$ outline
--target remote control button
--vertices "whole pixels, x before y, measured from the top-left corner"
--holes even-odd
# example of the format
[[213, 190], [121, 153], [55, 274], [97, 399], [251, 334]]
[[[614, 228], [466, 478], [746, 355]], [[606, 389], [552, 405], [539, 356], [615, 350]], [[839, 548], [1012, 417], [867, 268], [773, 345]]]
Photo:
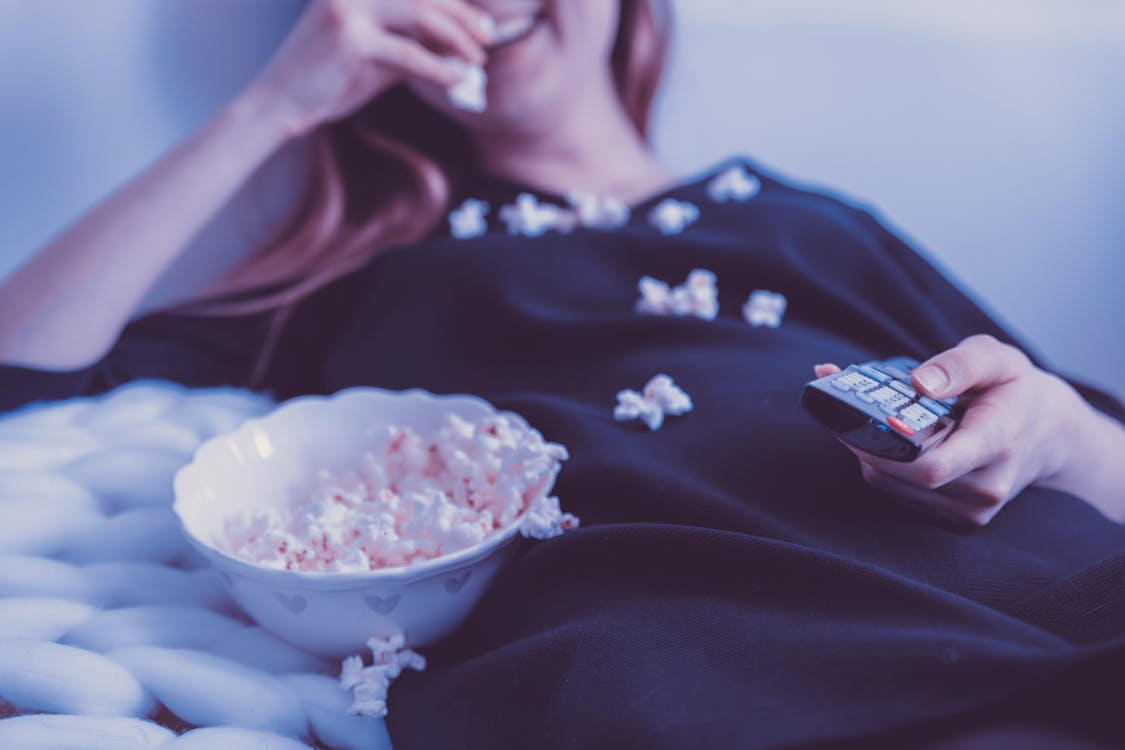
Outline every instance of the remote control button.
[[944, 416], [950, 413], [952, 409], [940, 402], [924, 396], [920, 398], [918, 403], [938, 416]]
[[858, 370], [868, 377], [869, 377], [880, 383], [884, 382], [890, 379], [890, 376], [885, 373], [867, 365], [858, 365]]
[[907, 371], [891, 363], [884, 363], [880, 369], [881, 369], [893, 377], [903, 381], [910, 381], [910, 373]]
[[906, 397], [896, 393], [894, 398], [890, 400], [884, 401], [879, 404], [880, 408], [885, 412], [889, 414], [895, 414], [899, 408], [910, 402]]
[[850, 390], [862, 391], [866, 391], [876, 387], [878, 383], [858, 372], [854, 371], [847, 371], [830, 381], [832, 385], [838, 389], [846, 392]]
[[912, 387], [902, 382], [895, 380], [893, 380], [888, 383], [889, 387], [893, 388], [901, 393], [911, 399], [915, 398], [918, 394]]
[[920, 363], [911, 357], [899, 356], [890, 358], [884, 361], [884, 365], [905, 371], [909, 373], [918, 367]]
[[899, 432], [907, 436], [912, 436], [916, 433], [910, 426], [893, 416], [887, 416], [887, 423], [893, 428]]
[[877, 381], [870, 379], [865, 376], [859, 375], [855, 385], [855, 390], [858, 392], [867, 392], [877, 387], [878, 385]]
[[870, 392], [866, 391], [856, 391], [854, 394], [857, 399], [866, 403], [873, 403], [874, 400]]
[[909, 405], [900, 412], [899, 417], [916, 431], [921, 431], [933, 425], [938, 421], [938, 417], [930, 411], [919, 404], [915, 403]]
[[884, 386], [879, 388], [871, 393], [873, 400], [878, 403], [882, 403], [886, 401], [899, 396], [894, 390]]

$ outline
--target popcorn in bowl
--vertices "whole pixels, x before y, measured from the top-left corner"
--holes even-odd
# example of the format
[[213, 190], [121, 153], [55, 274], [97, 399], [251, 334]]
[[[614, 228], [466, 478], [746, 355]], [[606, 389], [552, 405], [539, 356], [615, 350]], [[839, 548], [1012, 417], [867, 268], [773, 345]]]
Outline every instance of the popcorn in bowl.
[[541, 494], [546, 484], [554, 479], [568, 454], [563, 446], [545, 442], [537, 432], [501, 414], [473, 422], [450, 413], [441, 428], [426, 436], [408, 426], [389, 425], [376, 447], [366, 451], [359, 469], [341, 474], [323, 470], [314, 491], [285, 505], [229, 517], [220, 549], [236, 557], [267, 568], [322, 572], [356, 572], [401, 567], [471, 548], [516, 523], [525, 537], [548, 538], [578, 525], [576, 517], [561, 512], [557, 499]]
[[324, 657], [340, 658], [360, 652], [371, 638], [388, 639], [402, 635], [411, 648], [425, 647], [449, 635], [469, 614], [502, 566], [514, 556], [520, 535], [547, 538], [577, 526], [578, 519], [562, 512], [551, 491], [567, 452], [563, 446], [548, 442], [519, 415], [499, 411], [478, 397], [354, 387], [329, 397], [305, 396], [286, 402], [269, 414], [203, 444], [175, 479], [175, 510], [189, 542], [211, 563], [229, 593], [256, 622], [295, 646]]

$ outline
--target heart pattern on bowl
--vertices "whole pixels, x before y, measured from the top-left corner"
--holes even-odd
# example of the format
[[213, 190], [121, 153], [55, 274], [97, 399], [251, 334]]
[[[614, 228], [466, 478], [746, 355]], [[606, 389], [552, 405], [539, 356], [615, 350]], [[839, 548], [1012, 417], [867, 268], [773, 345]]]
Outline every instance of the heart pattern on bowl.
[[307, 601], [305, 597], [300, 595], [294, 595], [290, 596], [281, 592], [274, 592], [274, 599], [286, 609], [295, 615], [301, 614], [307, 607]]
[[451, 595], [458, 593], [469, 579], [472, 573], [472, 570], [467, 569], [458, 574], [445, 579], [444, 584], [445, 590]]
[[383, 615], [389, 615], [398, 605], [402, 598], [401, 594], [395, 594], [384, 597], [373, 595], [368, 595], [363, 598], [368, 607], [377, 613]]

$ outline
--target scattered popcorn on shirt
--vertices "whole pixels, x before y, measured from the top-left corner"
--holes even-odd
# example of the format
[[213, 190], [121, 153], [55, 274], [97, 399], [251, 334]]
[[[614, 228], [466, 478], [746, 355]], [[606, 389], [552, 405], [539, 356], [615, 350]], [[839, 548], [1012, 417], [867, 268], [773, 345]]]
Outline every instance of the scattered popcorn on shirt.
[[749, 174], [743, 166], [737, 165], [725, 171], [710, 181], [707, 187], [708, 196], [715, 202], [720, 203], [731, 201], [743, 202], [751, 199], [759, 193], [761, 188], [760, 180], [755, 176]]
[[449, 215], [450, 230], [453, 237], [464, 240], [478, 237], [484, 235], [487, 231], [488, 227], [486, 218], [490, 210], [490, 205], [484, 201], [473, 199], [468, 199]]
[[407, 648], [403, 635], [396, 635], [386, 639], [373, 637], [366, 642], [373, 655], [372, 666], [365, 666], [361, 656], [355, 655], [343, 660], [339, 681], [341, 689], [352, 692], [353, 702], [348, 710], [349, 714], [382, 718], [387, 715], [387, 698], [390, 685], [406, 668], [424, 672], [427, 663], [423, 656]]
[[692, 203], [679, 201], [672, 198], [667, 198], [654, 207], [649, 213], [648, 218], [649, 223], [665, 235], [679, 234], [688, 226], [697, 220], [700, 214], [699, 208]]
[[499, 216], [510, 234], [534, 238], [544, 236], [548, 231], [571, 232], [579, 222], [574, 212], [549, 203], [541, 203], [533, 194], [521, 193], [513, 204], [507, 204], [501, 208]]
[[605, 197], [579, 192], [572, 192], [567, 195], [568, 201], [576, 213], [578, 222], [583, 228], [602, 231], [614, 231], [622, 228], [628, 224], [631, 216], [630, 208], [623, 200], [612, 197]]
[[366, 453], [358, 470], [340, 475], [322, 471], [319, 483], [309, 495], [283, 506], [228, 518], [219, 546], [231, 555], [267, 568], [319, 572], [353, 572], [405, 566], [469, 548], [518, 523], [521, 534], [535, 536], [542, 530], [543, 538], [577, 526], [577, 518], [559, 512], [557, 499], [545, 500], [541, 497], [569, 455], [562, 445], [545, 442], [539, 432], [501, 414], [470, 422], [450, 413], [442, 427], [426, 438], [409, 428], [390, 427], [380, 446]]
[[666, 283], [648, 276], [642, 277], [638, 283], [638, 288], [642, 298], [635, 305], [636, 312], [643, 314], [679, 317], [691, 316], [707, 320], [714, 320], [719, 312], [718, 293], [715, 274], [702, 268], [691, 271], [685, 283], [672, 289]]
[[647, 382], [642, 394], [632, 390], [621, 390], [617, 395], [618, 403], [613, 416], [618, 422], [638, 419], [645, 423], [651, 431], [658, 430], [663, 424], [666, 416], [679, 416], [690, 412], [694, 407], [689, 395], [676, 385], [670, 377], [661, 373]]
[[486, 91], [487, 87], [487, 74], [483, 67], [466, 63], [458, 58], [447, 56], [446, 61], [460, 67], [463, 75], [461, 81], [448, 89], [448, 97], [455, 106], [463, 110], [479, 113], [484, 112], [487, 107]]
[[749, 297], [743, 308], [743, 315], [746, 322], [755, 327], [766, 327], [775, 328], [779, 327], [787, 307], [787, 300], [782, 294], [761, 290], [755, 290]]

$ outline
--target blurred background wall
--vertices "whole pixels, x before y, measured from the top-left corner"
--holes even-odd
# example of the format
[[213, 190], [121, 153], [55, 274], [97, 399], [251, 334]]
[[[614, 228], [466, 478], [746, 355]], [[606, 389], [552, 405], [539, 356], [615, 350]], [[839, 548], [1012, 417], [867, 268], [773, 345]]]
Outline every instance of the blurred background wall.
[[[1125, 395], [1125, 299], [1119, 291], [1125, 278], [1125, 0], [785, 0], [676, 0], [680, 30], [671, 75], [657, 114], [656, 147], [676, 170], [689, 175], [732, 153], [743, 153], [800, 181], [828, 188], [874, 208], [942, 265], [1056, 367]], [[255, 73], [298, 13], [303, 0], [0, 0], [0, 278], [60, 228], [201, 123]], [[199, 283], [260, 238], [284, 211], [300, 162], [299, 148], [269, 164], [235, 205], [208, 230], [155, 296], [159, 299]]]

